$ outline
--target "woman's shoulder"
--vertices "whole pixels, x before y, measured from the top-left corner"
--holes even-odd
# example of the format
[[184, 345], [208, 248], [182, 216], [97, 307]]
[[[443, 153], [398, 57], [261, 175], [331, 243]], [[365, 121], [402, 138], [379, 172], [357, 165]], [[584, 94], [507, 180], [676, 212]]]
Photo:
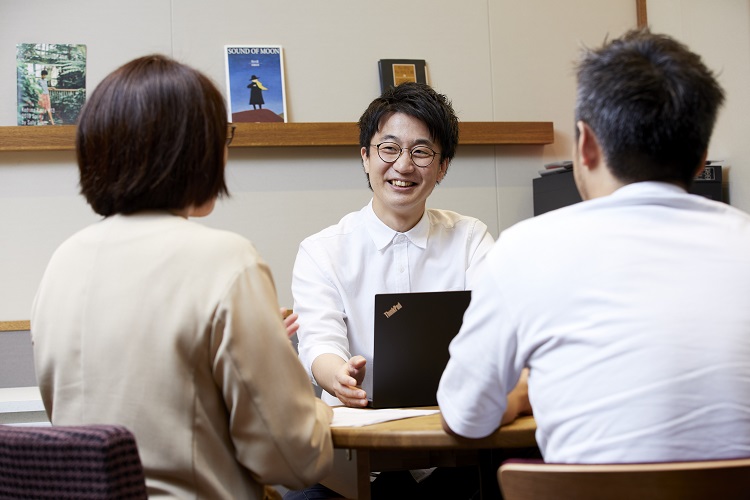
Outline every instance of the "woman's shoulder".
[[186, 236], [192, 240], [194, 245], [206, 252], [213, 253], [226, 253], [245, 252], [258, 253], [254, 245], [250, 239], [236, 232], [228, 230], [206, 226], [199, 222], [190, 220], [188, 225], [185, 226]]

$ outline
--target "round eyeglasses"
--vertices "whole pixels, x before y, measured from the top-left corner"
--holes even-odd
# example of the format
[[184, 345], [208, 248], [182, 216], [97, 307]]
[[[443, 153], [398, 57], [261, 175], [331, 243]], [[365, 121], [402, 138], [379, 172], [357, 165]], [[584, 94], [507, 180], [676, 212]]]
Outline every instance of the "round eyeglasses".
[[424, 145], [418, 145], [411, 148], [412, 149], [402, 148], [399, 144], [392, 142], [384, 142], [377, 144], [371, 144], [371, 146], [376, 147], [380, 159], [386, 163], [392, 163], [398, 160], [404, 151], [408, 151], [411, 160], [417, 167], [424, 168], [428, 167], [433, 161], [435, 157], [441, 154]]

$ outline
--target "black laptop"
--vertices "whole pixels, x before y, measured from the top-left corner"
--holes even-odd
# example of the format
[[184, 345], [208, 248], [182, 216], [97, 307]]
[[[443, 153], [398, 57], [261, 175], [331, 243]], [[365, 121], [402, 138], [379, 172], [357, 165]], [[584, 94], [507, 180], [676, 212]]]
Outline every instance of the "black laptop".
[[379, 294], [375, 295], [374, 346], [372, 372], [372, 390], [370, 396], [370, 406], [374, 408], [387, 408], [433, 406], [437, 405], [436, 394], [440, 378], [449, 358], [448, 346], [461, 327], [464, 313], [470, 303], [471, 291], [441, 291], [430, 292]]

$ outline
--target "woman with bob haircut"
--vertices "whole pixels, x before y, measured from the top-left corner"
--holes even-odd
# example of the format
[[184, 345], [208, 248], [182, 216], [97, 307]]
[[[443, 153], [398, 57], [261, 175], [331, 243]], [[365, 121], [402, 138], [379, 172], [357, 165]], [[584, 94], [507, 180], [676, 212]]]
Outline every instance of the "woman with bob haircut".
[[222, 499], [260, 499], [273, 492], [267, 483], [299, 488], [315, 483], [329, 472], [333, 456], [330, 434], [331, 408], [317, 399], [284, 329], [270, 270], [249, 241], [233, 233], [206, 227], [188, 219], [211, 214], [216, 198], [228, 194], [224, 176], [229, 134], [223, 97], [206, 75], [160, 54], [132, 60], [106, 77], [92, 93], [79, 116], [76, 144], [82, 194], [102, 219], [72, 236], [55, 251], [44, 274], [32, 307], [31, 326], [37, 376], [46, 411], [53, 425], [120, 424], [134, 432], [144, 466], [149, 496]]

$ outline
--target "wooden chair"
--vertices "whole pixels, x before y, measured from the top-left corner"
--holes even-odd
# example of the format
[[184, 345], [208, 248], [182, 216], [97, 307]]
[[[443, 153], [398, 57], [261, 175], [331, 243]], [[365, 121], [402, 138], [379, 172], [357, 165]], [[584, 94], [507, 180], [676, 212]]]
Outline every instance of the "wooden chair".
[[0, 498], [71, 499], [147, 499], [144, 473], [133, 434], [122, 426], [108, 425], [64, 426], [18, 426], [0, 425]]
[[573, 465], [533, 463], [512, 460], [502, 464], [497, 474], [504, 500], [592, 500], [596, 499], [619, 500], [661, 500], [750, 499], [750, 458], [744, 459], [705, 461], [609, 465]]

